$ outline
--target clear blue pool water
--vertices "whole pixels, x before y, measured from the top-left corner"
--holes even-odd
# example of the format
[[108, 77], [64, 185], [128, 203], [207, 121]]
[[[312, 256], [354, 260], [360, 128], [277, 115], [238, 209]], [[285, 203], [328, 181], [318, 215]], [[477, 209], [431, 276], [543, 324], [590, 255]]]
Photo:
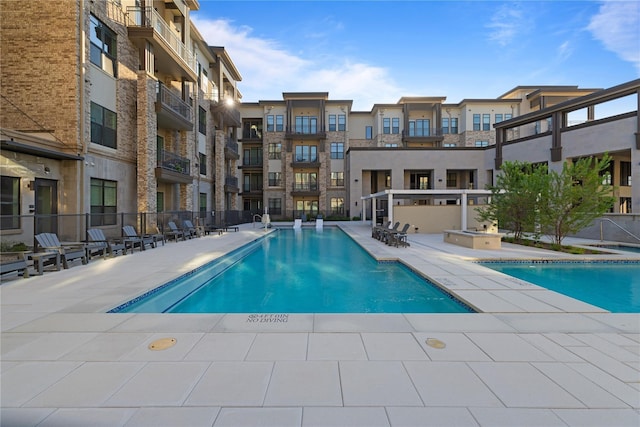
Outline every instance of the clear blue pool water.
[[279, 230], [222, 258], [111, 311], [117, 312], [218, 313], [467, 313], [472, 310], [436, 286], [399, 263], [377, 261], [339, 228], [328, 227], [323, 230], [307, 229], [298, 230], [286, 229]]
[[621, 251], [637, 253], [640, 253], [640, 247], [631, 246], [619, 245], [599, 245], [595, 247], [598, 248], [609, 249], [613, 249]]
[[551, 262], [547, 263], [505, 262], [483, 262], [482, 265], [507, 274], [594, 305], [615, 313], [640, 313], [640, 263], [628, 262]]

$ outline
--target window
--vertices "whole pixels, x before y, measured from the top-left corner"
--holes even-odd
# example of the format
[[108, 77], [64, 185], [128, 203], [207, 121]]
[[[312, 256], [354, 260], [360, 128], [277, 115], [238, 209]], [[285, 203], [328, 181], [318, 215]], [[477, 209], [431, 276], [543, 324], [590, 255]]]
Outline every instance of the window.
[[302, 134], [317, 134], [317, 117], [313, 116], [295, 116], [295, 132]]
[[346, 131], [346, 115], [342, 114], [340, 115], [338, 115], [338, 131]]
[[365, 138], [369, 140], [373, 138], [373, 127], [371, 126], [366, 126], [365, 129]]
[[455, 172], [447, 172], [447, 182], [447, 188], [456, 188], [457, 186], [457, 173]]
[[251, 120], [243, 120], [243, 128], [242, 139], [262, 139], [262, 120], [256, 119]]
[[206, 218], [207, 214], [207, 194], [205, 193], [199, 193], [199, 218]]
[[317, 200], [299, 200], [297, 201], [296, 202], [296, 210], [300, 213], [309, 213], [314, 214], [318, 212], [319, 208], [318, 209], [319, 204]]
[[510, 120], [512, 118], [512, 114], [508, 113], [504, 115], [505, 120]]
[[385, 143], [385, 147], [396, 148], [398, 147], [398, 144], [396, 143]]
[[482, 117], [483, 126], [482, 130], [485, 131], [489, 131], [490, 129], [490, 114], [483, 114]]
[[199, 120], [199, 133], [206, 135], [206, 111], [203, 107], [199, 107], [199, 112], [198, 116]]
[[451, 134], [457, 134], [458, 132], [458, 118], [451, 118]]
[[268, 201], [268, 210], [269, 214], [276, 215], [281, 215], [282, 213], [282, 199], [276, 198], [269, 198]]
[[330, 204], [331, 214], [336, 215], [344, 215], [344, 198], [339, 197], [337, 198], [331, 198], [330, 200]]
[[480, 123], [481, 118], [480, 114], [473, 114], [473, 130], [475, 131], [479, 131], [481, 130]]
[[117, 118], [116, 113], [113, 112], [95, 103], [91, 102], [91, 142], [112, 148], [117, 148], [116, 140]]
[[16, 229], [20, 228], [20, 177], [0, 176], [0, 216], [1, 214], [0, 225], [0, 229]]
[[318, 162], [317, 151], [317, 146], [295, 146], [295, 155], [294, 162]]
[[487, 147], [489, 145], [488, 141], [484, 140], [476, 140], [475, 143], [475, 147]]
[[268, 158], [272, 160], [280, 160], [281, 158], [281, 143], [269, 143], [268, 148]]
[[243, 192], [262, 191], [263, 189], [263, 176], [260, 172], [259, 174], [243, 174]]
[[267, 118], [267, 132], [273, 132], [275, 128], [274, 127], [274, 116], [272, 115], [268, 115]]
[[416, 120], [409, 120], [409, 136], [419, 136], [417, 137], [426, 136], [430, 135], [430, 119], [418, 119]]
[[268, 175], [268, 186], [273, 187], [278, 187], [282, 185], [281, 174], [282, 176], [281, 172], [269, 172]]
[[332, 142], [331, 145], [331, 149], [330, 158], [333, 159], [343, 159], [344, 157], [344, 143], [340, 142]]
[[206, 166], [207, 158], [206, 154], [200, 153], [198, 154], [199, 158], [199, 171], [200, 175], [206, 175], [207, 173], [207, 168]]
[[449, 118], [442, 118], [442, 133], [445, 134], [449, 134]]
[[387, 188], [391, 188], [391, 176], [390, 172], [385, 172], [385, 187]]
[[383, 134], [390, 134], [391, 132], [391, 119], [389, 118], [383, 118]]
[[457, 146], [456, 143], [445, 143], [444, 142], [443, 147], [448, 148], [455, 147]]
[[91, 178], [90, 184], [91, 188], [90, 200], [91, 208], [91, 226], [113, 225], [117, 224], [117, 217], [116, 212], [117, 206], [117, 182], [113, 181]]
[[263, 162], [263, 152], [261, 147], [253, 147], [249, 148], [245, 148], [243, 151], [243, 165], [261, 166]]
[[632, 186], [631, 162], [621, 161], [620, 164], [620, 186]]
[[115, 77], [117, 76], [117, 41], [116, 34], [103, 23], [91, 14], [90, 19], [90, 61], [107, 73]]
[[314, 173], [294, 173], [294, 191], [318, 191], [317, 178], [317, 173], [313, 172]]
[[503, 121], [503, 114], [495, 114], [495, 123], [501, 123], [499, 122]]
[[344, 172], [331, 172], [331, 186], [344, 186]]
[[157, 212], [164, 212], [164, 192], [157, 192], [156, 195], [156, 206]]
[[284, 131], [284, 124], [283, 115], [276, 115], [276, 130], [277, 132], [281, 132]]
[[336, 115], [334, 114], [330, 115], [329, 116], [329, 131], [336, 131], [337, 127]]
[[399, 134], [399, 127], [400, 119], [398, 118], [392, 118], [392, 134]]

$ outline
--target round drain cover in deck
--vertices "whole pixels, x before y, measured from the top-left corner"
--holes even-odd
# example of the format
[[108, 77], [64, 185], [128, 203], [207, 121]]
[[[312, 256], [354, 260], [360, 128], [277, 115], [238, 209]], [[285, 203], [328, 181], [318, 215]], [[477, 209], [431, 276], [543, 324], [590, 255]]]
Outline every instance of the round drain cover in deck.
[[428, 346], [438, 349], [444, 349], [446, 346], [447, 345], [443, 342], [435, 338], [429, 338], [425, 341]]
[[175, 338], [163, 338], [155, 341], [150, 344], [148, 348], [151, 350], [159, 351], [160, 350], [164, 350], [173, 346], [174, 346], [177, 341]]

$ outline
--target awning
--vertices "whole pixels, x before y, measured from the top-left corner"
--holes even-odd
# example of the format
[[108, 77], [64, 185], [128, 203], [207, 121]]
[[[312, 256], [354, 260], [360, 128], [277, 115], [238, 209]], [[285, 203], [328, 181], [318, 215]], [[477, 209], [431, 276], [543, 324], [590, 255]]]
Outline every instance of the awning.
[[59, 160], [82, 160], [85, 159], [81, 156], [64, 153], [49, 149], [15, 141], [13, 140], [3, 140], [0, 141], [0, 148], [3, 150], [22, 153], [42, 157]]

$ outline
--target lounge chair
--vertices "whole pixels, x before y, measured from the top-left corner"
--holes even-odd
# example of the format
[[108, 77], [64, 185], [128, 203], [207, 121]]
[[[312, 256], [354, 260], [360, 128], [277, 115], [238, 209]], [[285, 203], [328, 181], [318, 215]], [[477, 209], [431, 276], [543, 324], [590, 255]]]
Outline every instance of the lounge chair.
[[199, 237], [199, 235], [198, 231], [191, 221], [189, 220], [183, 220], [183, 230], [185, 234], [189, 234], [190, 238], [193, 237]]
[[408, 246], [407, 237], [407, 232], [411, 225], [407, 223], [403, 227], [399, 232], [390, 233], [390, 235], [387, 243], [388, 245], [397, 247], [401, 244], [404, 246]]
[[176, 240], [177, 243], [179, 237], [183, 240], [187, 240], [184, 238], [186, 237], [184, 232], [178, 228], [174, 221], [170, 221], [166, 224], [169, 228], [169, 230], [165, 231], [165, 233], [164, 234], [168, 241], [172, 238]]
[[55, 233], [40, 233], [35, 236], [37, 242], [40, 248], [45, 252], [58, 252], [60, 256], [60, 259], [65, 269], [69, 269], [69, 262], [80, 258], [83, 265], [88, 263], [88, 258], [85, 244], [81, 242], [61, 243]]
[[156, 241], [154, 237], [149, 235], [139, 235], [136, 231], [134, 227], [130, 225], [127, 225], [122, 227], [123, 232], [125, 237], [124, 242], [126, 246], [131, 248], [132, 252], [136, 246], [140, 247], [140, 251], [145, 250], [148, 244], [151, 248], [156, 248]]
[[108, 240], [101, 229], [94, 228], [87, 230], [88, 237], [87, 252], [90, 259], [95, 254], [101, 254], [105, 258], [108, 256], [115, 256], [119, 250], [123, 255], [126, 254], [127, 247], [124, 241], [120, 240]]
[[376, 226], [375, 225], [372, 229], [372, 238], [376, 238], [377, 240], [381, 240], [381, 237], [385, 229], [389, 229], [391, 222], [387, 221], [384, 225]]
[[396, 222], [393, 227], [394, 228], [388, 229], [390, 228], [384, 229], [383, 228], [382, 232], [380, 240], [387, 244], [389, 243], [390, 238], [392, 234], [397, 232], [400, 225], [400, 222]]
[[29, 272], [26, 257], [24, 252], [3, 252], [0, 256], [0, 277], [4, 276], [4, 275], [9, 273], [16, 272], [21, 275], [25, 278], [29, 278]]

